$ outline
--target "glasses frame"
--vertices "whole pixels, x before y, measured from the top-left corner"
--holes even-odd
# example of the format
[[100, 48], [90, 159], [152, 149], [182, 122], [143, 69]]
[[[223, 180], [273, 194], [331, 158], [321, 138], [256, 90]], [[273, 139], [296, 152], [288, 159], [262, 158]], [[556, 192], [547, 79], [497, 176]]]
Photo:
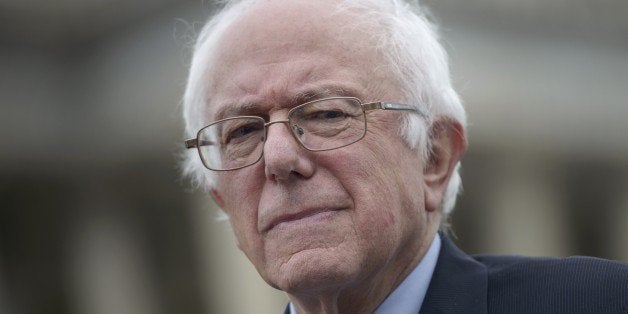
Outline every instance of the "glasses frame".
[[271, 121], [267, 122], [262, 118], [258, 116], [238, 116], [221, 119], [213, 122], [201, 128], [197, 133], [196, 138], [186, 139], [184, 142], [186, 149], [196, 148], [203, 165], [208, 169], [214, 171], [231, 171], [240, 169], [254, 165], [261, 160], [264, 154], [264, 150], [263, 146], [260, 156], [254, 161], [247, 165], [229, 169], [214, 169], [208, 166], [201, 151], [201, 146], [214, 144], [213, 142], [200, 140], [201, 132], [215, 124], [230, 120], [243, 118], [258, 119], [264, 124], [264, 133], [263, 142], [266, 141], [269, 126], [277, 123], [290, 124], [290, 116], [297, 110], [305, 106], [318, 102], [338, 99], [355, 101], [361, 107], [364, 118], [364, 132], [359, 138], [349, 143], [337, 147], [324, 149], [311, 149], [305, 146], [297, 136], [292, 128], [289, 127], [290, 133], [299, 145], [306, 150], [313, 152], [335, 150], [356, 143], [365, 137], [368, 125], [367, 123], [366, 114], [375, 110], [397, 110], [410, 111], [419, 114], [422, 118], [427, 118], [427, 115], [419, 109], [407, 104], [391, 102], [382, 102], [384, 101], [364, 103], [358, 98], [338, 96], [339, 97], [328, 97], [307, 102], [294, 107], [287, 113], [287, 119]]

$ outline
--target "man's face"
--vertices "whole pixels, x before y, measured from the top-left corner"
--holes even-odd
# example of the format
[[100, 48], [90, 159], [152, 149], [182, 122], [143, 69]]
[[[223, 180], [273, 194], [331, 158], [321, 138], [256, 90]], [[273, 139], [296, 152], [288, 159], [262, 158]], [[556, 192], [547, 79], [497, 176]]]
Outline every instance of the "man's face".
[[[429, 239], [428, 226], [438, 225], [438, 217], [428, 215], [424, 208], [423, 165], [418, 153], [408, 148], [398, 133], [400, 114], [410, 114], [395, 111], [379, 111], [368, 114], [367, 134], [361, 141], [340, 149], [322, 152], [310, 152], [301, 147], [290, 134], [285, 124], [274, 124], [269, 127], [262, 160], [253, 166], [234, 171], [218, 173], [218, 188], [212, 193], [229, 216], [240, 247], [268, 283], [290, 293], [310, 292], [323, 288], [335, 289], [354, 288], [372, 280], [397, 281], [400, 274], [416, 264]], [[236, 115], [258, 115], [270, 121], [286, 119], [287, 111], [305, 100], [330, 96], [355, 96], [366, 102], [383, 100], [402, 102], [396, 80], [384, 69], [381, 57], [367, 46], [364, 35], [345, 26], [342, 18], [328, 16], [327, 6], [318, 1], [305, 5], [296, 1], [283, 1], [278, 5], [272, 2], [254, 8], [232, 26], [221, 42], [211, 79], [209, 121]]]

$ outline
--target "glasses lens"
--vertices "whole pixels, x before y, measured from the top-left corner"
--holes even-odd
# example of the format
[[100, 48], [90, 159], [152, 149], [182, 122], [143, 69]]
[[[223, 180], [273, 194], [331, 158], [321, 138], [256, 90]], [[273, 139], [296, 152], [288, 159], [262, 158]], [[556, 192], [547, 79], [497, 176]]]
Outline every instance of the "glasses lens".
[[261, 158], [263, 149], [264, 131], [264, 121], [262, 118], [250, 117], [238, 117], [222, 120], [210, 125], [200, 131], [198, 135], [198, 142], [200, 154], [204, 164], [210, 169], [215, 170], [229, 170], [244, 167], [252, 164], [256, 162]]
[[329, 150], [345, 146], [358, 141], [365, 135], [366, 129], [366, 124], [365, 115], [358, 100], [354, 98], [342, 97], [336, 97], [308, 103], [294, 108], [291, 112], [289, 118], [292, 131], [302, 144], [309, 150]]

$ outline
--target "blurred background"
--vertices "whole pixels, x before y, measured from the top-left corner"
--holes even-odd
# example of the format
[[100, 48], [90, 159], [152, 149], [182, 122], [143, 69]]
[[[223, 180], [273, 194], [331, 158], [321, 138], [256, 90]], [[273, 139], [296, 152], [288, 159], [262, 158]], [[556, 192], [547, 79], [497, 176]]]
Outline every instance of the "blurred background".
[[[184, 84], [193, 36], [214, 6], [213, 1], [169, 0], [1, 0], [0, 5], [0, 201], [0, 313], [282, 313], [286, 300], [282, 293], [266, 286], [235, 246], [227, 224], [215, 221], [216, 210], [208, 196], [190, 190], [189, 185], [178, 177], [177, 154], [182, 149], [179, 101]], [[441, 24], [444, 43], [450, 54], [454, 81], [468, 108], [470, 149], [463, 162], [464, 189], [452, 222], [457, 241], [467, 252], [514, 253], [533, 255], [590, 255], [628, 262], [628, 21], [628, 2], [620, 0], [476, 0], [472, 1], [424, 0]]]

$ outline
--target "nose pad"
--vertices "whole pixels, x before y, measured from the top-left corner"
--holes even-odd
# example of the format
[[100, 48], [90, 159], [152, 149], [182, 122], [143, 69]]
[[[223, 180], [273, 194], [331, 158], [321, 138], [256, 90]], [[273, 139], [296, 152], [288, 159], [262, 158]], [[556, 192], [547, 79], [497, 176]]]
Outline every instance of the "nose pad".
[[298, 136], [302, 136], [304, 133], [304, 129], [299, 126], [295, 124], [295, 125], [292, 126], [292, 128], [295, 134], [300, 135]]

